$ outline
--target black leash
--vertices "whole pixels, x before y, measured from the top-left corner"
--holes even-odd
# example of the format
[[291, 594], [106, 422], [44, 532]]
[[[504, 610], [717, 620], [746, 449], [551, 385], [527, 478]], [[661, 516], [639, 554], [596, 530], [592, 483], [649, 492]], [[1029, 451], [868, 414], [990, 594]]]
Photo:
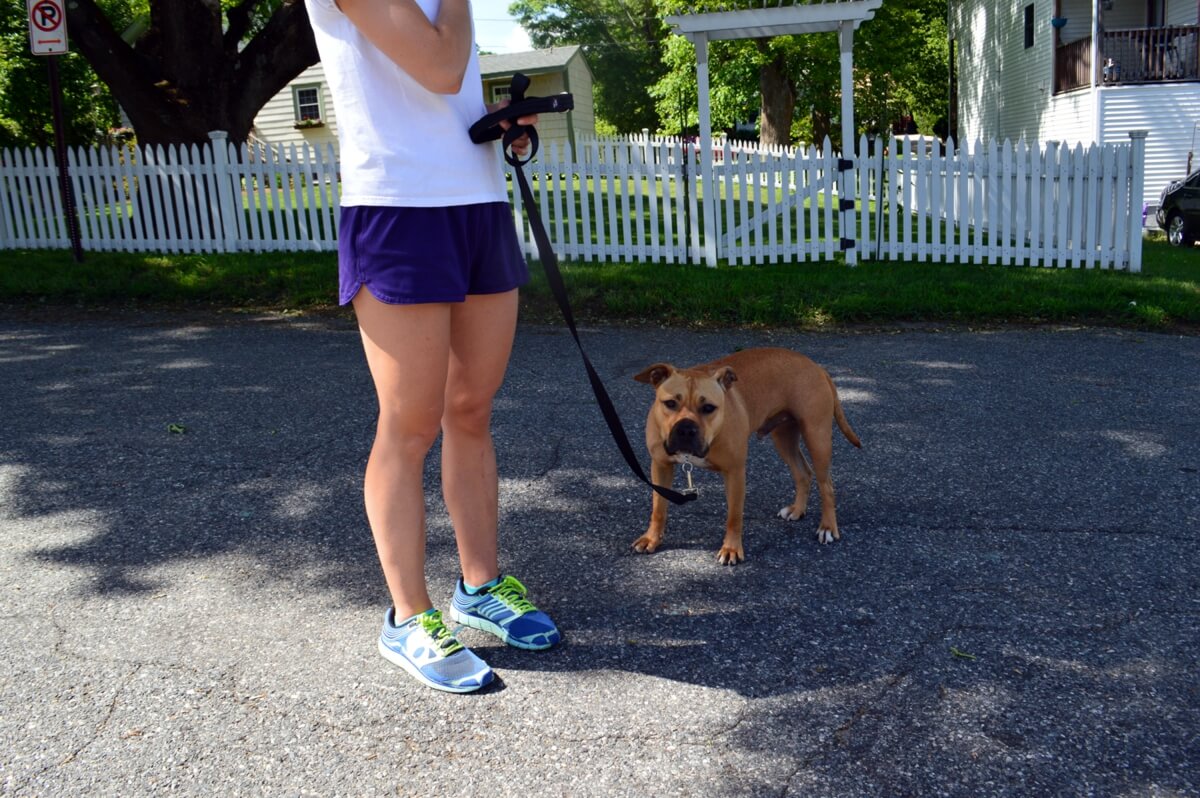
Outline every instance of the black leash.
[[[538, 149], [538, 137], [534, 127], [516, 124], [518, 118], [534, 114], [563, 112], [573, 108], [573, 97], [566, 93], [550, 97], [524, 97], [530, 80], [519, 72], [512, 79], [509, 105], [480, 119], [468, 130], [472, 141], [478, 144], [502, 138], [505, 159], [514, 169], [540, 258], [553, 294], [581, 355], [593, 392], [614, 440], [634, 474], [659, 494], [675, 504], [682, 504], [697, 499], [696, 493], [679, 493], [667, 487], [656, 485], [647, 477], [635, 454], [612, 401], [581, 343], [557, 259], [545, 230], [533, 195], [522, 167], [532, 160]], [[510, 152], [510, 145], [526, 133], [530, 142], [527, 158], [521, 159]], [[511, 122], [510, 127], [505, 131], [499, 123], [503, 120]]]

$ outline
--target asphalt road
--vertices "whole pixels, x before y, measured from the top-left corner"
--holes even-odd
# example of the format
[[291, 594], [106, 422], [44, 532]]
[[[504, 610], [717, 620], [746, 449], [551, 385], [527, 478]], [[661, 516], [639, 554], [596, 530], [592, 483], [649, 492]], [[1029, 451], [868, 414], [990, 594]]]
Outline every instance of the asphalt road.
[[[584, 341], [638, 442], [650, 390], [629, 377], [651, 361], [700, 362], [744, 346], [796, 347], [830, 370], [864, 450], [835, 438], [834, 467], [842, 541], [818, 546], [815, 515], [793, 524], [776, 518], [790, 483], [769, 442], [752, 443], [744, 564], [717, 565], [724, 510], [719, 478], [700, 473], [701, 500], [672, 513], [664, 548], [646, 557], [628, 547], [645, 530], [650, 496], [628, 473], [597, 412], [571, 340], [561, 329], [522, 327], [494, 425], [500, 459], [503, 567], [519, 576], [565, 631], [566, 643], [547, 653], [512, 651], [473, 629], [462, 634], [499, 672], [498, 685], [474, 696], [443, 695], [419, 686], [376, 654], [375, 639], [387, 599], [362, 510], [360, 483], [376, 410], [356, 332], [346, 322], [275, 318], [50, 317], [0, 316], [0, 792], [19, 795], [840, 796], [1200, 796], [1200, 338], [1099, 330], [906, 330], [825, 333], [588, 329]], [[457, 574], [452, 533], [431, 471], [428, 579], [436, 600], [447, 601]]]

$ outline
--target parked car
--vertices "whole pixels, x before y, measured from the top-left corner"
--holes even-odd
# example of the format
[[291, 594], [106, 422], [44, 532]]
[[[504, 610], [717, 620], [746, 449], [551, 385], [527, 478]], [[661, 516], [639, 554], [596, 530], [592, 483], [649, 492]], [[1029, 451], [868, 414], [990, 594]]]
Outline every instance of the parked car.
[[1192, 246], [1200, 235], [1200, 171], [1195, 171], [1184, 180], [1172, 182], [1162, 192], [1156, 218], [1158, 225], [1166, 232], [1169, 242], [1175, 246]]

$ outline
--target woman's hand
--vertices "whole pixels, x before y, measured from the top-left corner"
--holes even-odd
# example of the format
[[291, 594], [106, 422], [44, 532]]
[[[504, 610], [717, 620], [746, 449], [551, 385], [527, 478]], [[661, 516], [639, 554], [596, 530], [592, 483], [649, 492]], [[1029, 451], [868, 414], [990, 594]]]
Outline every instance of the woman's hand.
[[[519, 158], [524, 158], [530, 146], [530, 139], [526, 133], [511, 143], [512, 152]], [[538, 115], [534, 114], [517, 118], [517, 124], [524, 126], [535, 126], [538, 121]], [[497, 103], [487, 105], [486, 109], [489, 114], [510, 105], [510, 100], [506, 98]], [[501, 120], [499, 124], [504, 130], [508, 130], [513, 124], [507, 120]]]

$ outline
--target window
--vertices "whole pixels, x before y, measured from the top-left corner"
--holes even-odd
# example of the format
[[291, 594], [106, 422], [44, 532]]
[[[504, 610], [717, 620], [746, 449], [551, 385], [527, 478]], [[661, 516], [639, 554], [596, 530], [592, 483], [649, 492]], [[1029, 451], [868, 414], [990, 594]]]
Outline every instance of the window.
[[296, 124], [300, 126], [312, 126], [323, 122], [323, 108], [321, 88], [319, 84], [312, 84], [293, 87], [293, 94]]
[[1024, 45], [1025, 49], [1031, 49], [1034, 45], [1034, 4], [1025, 5], [1024, 12]]
[[495, 103], [511, 97], [511, 85], [505, 84], [507, 85], [496, 85], [492, 87], [492, 102]]

